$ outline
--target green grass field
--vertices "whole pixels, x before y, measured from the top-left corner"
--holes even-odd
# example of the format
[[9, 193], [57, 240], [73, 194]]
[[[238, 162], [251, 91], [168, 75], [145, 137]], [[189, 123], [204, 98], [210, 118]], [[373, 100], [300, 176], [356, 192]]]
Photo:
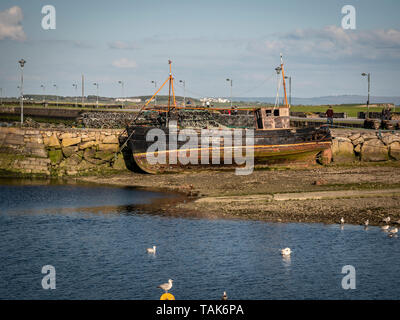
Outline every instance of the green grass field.
[[[345, 104], [341, 105], [333, 105], [333, 111], [339, 113], [346, 112], [348, 117], [357, 117], [357, 112], [366, 112], [368, 108], [364, 107], [360, 107], [359, 105], [351, 104]], [[298, 112], [312, 113], [319, 112], [325, 112], [329, 106], [325, 105], [313, 106], [307, 105], [296, 105], [291, 107], [291, 111]], [[108, 110], [111, 108], [105, 108], [106, 104], [99, 103], [99, 108], [85, 107], [78, 107], [78, 110], [92, 110], [101, 111]], [[250, 103], [240, 103], [234, 105], [240, 108], [258, 107], [262, 107], [264, 105], [260, 104], [254, 105]], [[213, 107], [220, 108], [230, 108], [230, 103], [215, 103]], [[60, 103], [58, 108], [73, 109], [77, 109], [73, 106], [73, 102], [71, 105], [64, 105]], [[369, 110], [371, 112], [382, 112], [382, 107], [370, 107]], [[26, 105], [25, 108], [34, 107], [34, 108], [43, 107], [40, 105]], [[135, 107], [140, 108], [144, 104], [129, 104], [130, 107], [137, 106]], [[57, 108], [55, 103], [51, 102], [47, 108]], [[15, 104], [15, 108], [19, 106], [18, 104]], [[154, 106], [151, 103], [150, 106]], [[9, 107], [13, 105], [7, 105]]]

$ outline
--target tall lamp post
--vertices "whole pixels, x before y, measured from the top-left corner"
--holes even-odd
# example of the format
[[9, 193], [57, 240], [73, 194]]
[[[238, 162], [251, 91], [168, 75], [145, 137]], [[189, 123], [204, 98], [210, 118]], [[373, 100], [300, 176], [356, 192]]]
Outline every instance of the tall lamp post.
[[77, 107], [77, 102], [78, 98], [77, 93], [77, 84], [72, 84], [72, 85], [75, 89], [75, 107]]
[[[150, 82], [153, 83], [154, 83], [155, 87], [156, 90], [157, 88], [157, 83], [154, 79], [153, 81]], [[154, 99], [154, 106], [156, 106], [157, 102], [156, 103], [157, 99], [157, 96], [155, 96]]]
[[368, 80], [368, 92], [367, 107], [367, 118], [369, 118], [369, 112], [370, 96], [370, 73], [363, 73], [361, 75], [363, 76], [367, 76]]
[[24, 120], [23, 117], [23, 69], [26, 62], [24, 59], [22, 59], [18, 61], [20, 65], [21, 69], [21, 77], [20, 94], [20, 99], [21, 117], [21, 127], [22, 125]]
[[184, 108], [186, 105], [186, 97], [185, 84], [185, 80], [179, 80], [180, 83], [183, 83], [184, 93], [184, 98], [183, 103], [184, 101]]
[[43, 88], [43, 103], [45, 106], [46, 102], [45, 87], [44, 85], [41, 85], [41, 88]]
[[97, 95], [96, 104], [96, 108], [98, 108], [99, 104], [99, 84], [97, 83], [93, 83], [93, 85], [95, 85], [97, 89]]
[[0, 88], [0, 105], [4, 104], [3, 103], [3, 99], [2, 101], [3, 95], [3, 88]]
[[292, 100], [291, 87], [291, 81], [292, 77], [290, 76], [285, 76], [285, 79], [289, 79], [289, 108], [291, 105], [291, 101], [292, 103], [291, 98]]
[[124, 82], [122, 81], [118, 81], [119, 84], [121, 84], [122, 90], [122, 100], [123, 98], [122, 103], [122, 107], [125, 108], [125, 103], [124, 88]]
[[52, 86], [55, 87], [56, 93], [56, 105], [58, 109], [58, 86], [55, 84]]
[[231, 110], [232, 108], [232, 92], [233, 80], [228, 78], [227, 77], [226, 81], [230, 82], [230, 94]]

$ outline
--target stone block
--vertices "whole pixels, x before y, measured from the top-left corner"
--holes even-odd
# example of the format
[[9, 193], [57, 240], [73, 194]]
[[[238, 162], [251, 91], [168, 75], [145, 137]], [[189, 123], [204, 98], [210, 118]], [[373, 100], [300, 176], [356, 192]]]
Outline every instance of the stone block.
[[54, 147], [58, 148], [60, 147], [60, 143], [55, 133], [50, 136], [46, 136], [43, 138], [43, 142], [46, 147], [50, 147], [50, 148]]
[[24, 136], [23, 135], [15, 134], [8, 134], [4, 139], [4, 144], [9, 145], [23, 145], [25, 144], [24, 140]]
[[[114, 162], [112, 168], [118, 170], [122, 170], [126, 169], [126, 166], [122, 153], [119, 153], [116, 160]], [[324, 153], [326, 151], [325, 149]], [[329, 150], [331, 149], [326, 149]], [[325, 164], [324, 162], [323, 164]]]
[[79, 137], [75, 137], [77, 138], [64, 138], [62, 141], [62, 146], [65, 147], [73, 145], [76, 145], [80, 143], [81, 142], [81, 138]]
[[381, 161], [385, 161], [389, 159], [388, 147], [384, 145], [384, 144], [381, 140], [377, 139], [372, 139], [374, 140], [369, 140], [364, 142], [363, 146], [361, 148], [361, 160], [363, 161], [370, 162]]
[[355, 146], [362, 144], [364, 142], [364, 138], [361, 136], [360, 136], [357, 138], [352, 140], [352, 144]]
[[332, 142], [332, 158], [333, 162], [352, 162], [356, 160], [356, 157], [354, 151], [354, 147], [350, 139], [338, 139], [334, 138]]
[[67, 146], [69, 147], [64, 147], [62, 148], [62, 152], [64, 156], [65, 157], [67, 158], [74, 154], [78, 151], [78, 146]]
[[117, 144], [119, 143], [118, 138], [114, 135], [109, 135], [105, 137], [102, 142], [105, 144]]
[[396, 160], [400, 160], [400, 142], [393, 142], [389, 147], [389, 153], [390, 157]]
[[90, 141], [84, 142], [79, 145], [79, 149], [83, 150], [91, 147], [95, 145], [96, 145], [96, 141], [92, 141], [94, 140]]
[[388, 146], [394, 142], [400, 142], [400, 137], [390, 134], [392, 135], [386, 135], [381, 138], [383, 139], [381, 139], [384, 144]]
[[98, 148], [101, 152], [102, 151], [117, 152], [119, 149], [119, 145], [117, 144], [104, 144], [100, 143]]
[[113, 152], [99, 151], [95, 153], [95, 158], [106, 161], [111, 161], [114, 157], [115, 153]]
[[76, 133], [75, 133], [65, 132], [67, 133], [63, 133], [60, 135], [60, 139], [69, 139], [77, 137]]

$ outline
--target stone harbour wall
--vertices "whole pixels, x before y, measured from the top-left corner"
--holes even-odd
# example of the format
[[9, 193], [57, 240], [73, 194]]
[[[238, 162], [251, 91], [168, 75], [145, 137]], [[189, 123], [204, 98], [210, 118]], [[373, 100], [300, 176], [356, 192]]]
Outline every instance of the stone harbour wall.
[[13, 174], [30, 175], [62, 176], [67, 175], [81, 175], [110, 170], [122, 170], [126, 169], [125, 162], [121, 153], [115, 156], [115, 152], [119, 150], [119, 144], [118, 137], [122, 131], [110, 129], [105, 130], [93, 129], [52, 129], [12, 128], [0, 128], [0, 170]]
[[[131, 155], [122, 153], [116, 154], [119, 149], [119, 135], [124, 131], [120, 129], [81, 129], [77, 128], [49, 129], [0, 127], [0, 174], [13, 175], [73, 176], [80, 175], [99, 174], [103, 172], [122, 170], [127, 170], [127, 166], [130, 167]], [[340, 163], [373, 162], [393, 160], [400, 160], [400, 132], [385, 132], [370, 130], [354, 130], [332, 129], [333, 139], [331, 149], [324, 153], [322, 163]]]
[[375, 162], [393, 160], [400, 160], [400, 132], [387, 132], [368, 130], [338, 130], [334, 129], [332, 132], [333, 139], [331, 148], [332, 154], [332, 161], [338, 163], [342, 163], [358, 161], [369, 162]]

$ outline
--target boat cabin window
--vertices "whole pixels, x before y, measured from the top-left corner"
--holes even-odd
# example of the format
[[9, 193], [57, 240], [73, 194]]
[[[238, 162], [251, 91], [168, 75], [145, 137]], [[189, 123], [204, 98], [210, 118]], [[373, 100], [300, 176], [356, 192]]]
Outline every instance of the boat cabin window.
[[289, 108], [274, 108], [262, 108], [255, 110], [255, 125], [257, 129], [262, 129], [264, 130], [280, 128], [279, 129], [289, 128], [290, 126], [289, 112]]

